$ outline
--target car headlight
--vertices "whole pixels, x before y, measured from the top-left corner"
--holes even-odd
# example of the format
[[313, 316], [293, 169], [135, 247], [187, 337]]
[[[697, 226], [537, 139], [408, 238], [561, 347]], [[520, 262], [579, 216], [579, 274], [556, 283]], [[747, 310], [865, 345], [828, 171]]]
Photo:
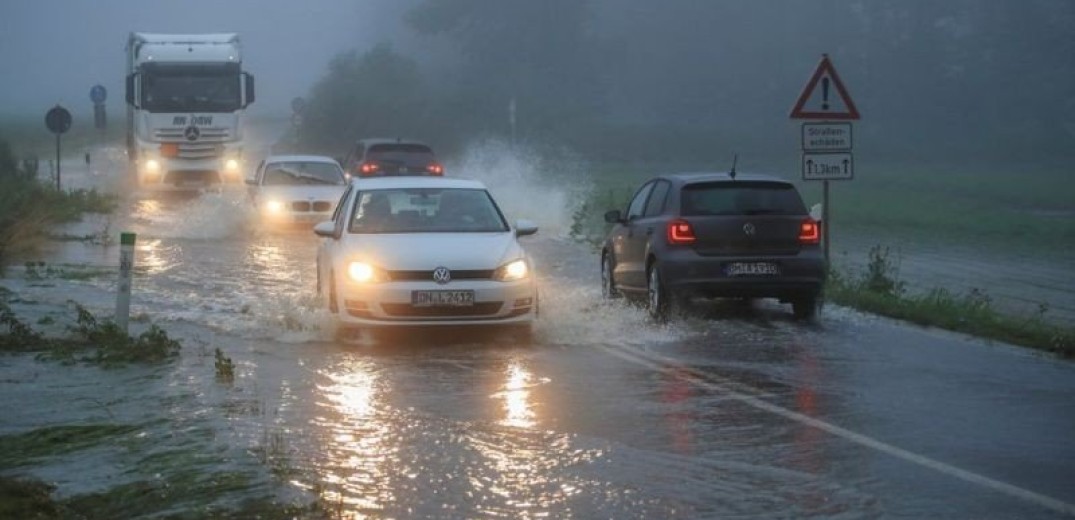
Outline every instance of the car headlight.
[[284, 207], [283, 202], [276, 200], [270, 200], [266, 202], [266, 210], [271, 213], [279, 213], [283, 211]]
[[229, 159], [225, 161], [225, 169], [231, 172], [236, 172], [239, 168], [239, 162], [235, 159]]
[[160, 171], [160, 164], [157, 160], [153, 159], [148, 159], [145, 164], [145, 170], [148, 172], [155, 173]]
[[518, 259], [501, 266], [494, 272], [493, 279], [500, 281], [515, 281], [525, 279], [529, 274], [529, 268], [525, 259]]
[[384, 270], [369, 264], [362, 262], [351, 262], [348, 266], [348, 274], [351, 280], [358, 283], [375, 283], [387, 280], [387, 274]]

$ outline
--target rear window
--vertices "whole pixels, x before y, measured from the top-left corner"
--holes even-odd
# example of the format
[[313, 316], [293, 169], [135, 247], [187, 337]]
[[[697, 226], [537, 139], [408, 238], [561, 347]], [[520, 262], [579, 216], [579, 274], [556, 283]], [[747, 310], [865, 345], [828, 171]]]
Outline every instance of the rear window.
[[434, 154], [431, 148], [425, 145], [410, 143], [389, 143], [372, 145], [366, 153], [366, 160], [384, 163], [404, 164], [408, 166], [424, 166], [434, 161]]
[[735, 181], [691, 184], [683, 187], [681, 201], [681, 215], [688, 216], [719, 215], [802, 215], [807, 213], [801, 198], [794, 186], [786, 183], [759, 181]]

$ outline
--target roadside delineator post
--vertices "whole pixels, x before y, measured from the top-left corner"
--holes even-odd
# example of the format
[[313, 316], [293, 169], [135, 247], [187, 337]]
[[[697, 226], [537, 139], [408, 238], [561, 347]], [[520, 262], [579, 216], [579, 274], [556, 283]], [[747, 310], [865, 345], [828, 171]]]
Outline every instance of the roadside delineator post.
[[115, 323], [126, 333], [128, 328], [132, 274], [134, 259], [134, 248], [137, 234], [124, 231], [121, 235], [120, 261], [115, 316]]

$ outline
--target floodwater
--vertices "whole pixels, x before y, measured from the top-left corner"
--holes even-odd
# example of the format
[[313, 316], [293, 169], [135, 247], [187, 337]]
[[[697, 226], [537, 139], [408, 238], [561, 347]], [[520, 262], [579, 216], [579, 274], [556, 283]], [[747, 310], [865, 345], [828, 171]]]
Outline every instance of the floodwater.
[[[599, 299], [596, 256], [589, 246], [566, 239], [573, 193], [543, 179], [527, 159], [491, 143], [447, 166], [457, 174], [484, 177], [511, 217], [536, 220], [542, 231], [525, 241], [538, 264], [543, 308], [532, 344], [517, 344], [510, 336], [455, 329], [336, 339], [330, 319], [315, 301], [315, 238], [310, 231], [262, 229], [240, 191], [184, 197], [130, 196], [112, 219], [92, 219], [71, 228], [74, 235], [105, 227], [138, 233], [132, 314], [136, 333], [153, 321], [185, 344], [178, 362], [164, 366], [112, 369], [38, 361], [28, 356], [0, 357], [0, 436], [66, 425], [124, 425], [104, 442], [0, 469], [4, 475], [31, 475], [56, 485], [56, 497], [65, 498], [138, 484], [163, 496], [130, 516], [149, 516], [236, 507], [253, 498], [300, 505], [317, 499], [332, 518], [581, 518], [876, 517], [1051, 518], [1075, 514], [1074, 370], [1071, 364], [1010, 347], [901, 325], [829, 306], [817, 324], [797, 324], [780, 305], [704, 304], [667, 326], [654, 325], [636, 308]], [[30, 322], [52, 315], [55, 330], [71, 319], [70, 299], [103, 316], [113, 312], [115, 277], [26, 279], [14, 268], [2, 284], [19, 296], [13, 307]], [[49, 264], [109, 268], [118, 264], [116, 244], [57, 243], [43, 257]], [[218, 379], [213, 358], [217, 348], [235, 363], [234, 381]]]

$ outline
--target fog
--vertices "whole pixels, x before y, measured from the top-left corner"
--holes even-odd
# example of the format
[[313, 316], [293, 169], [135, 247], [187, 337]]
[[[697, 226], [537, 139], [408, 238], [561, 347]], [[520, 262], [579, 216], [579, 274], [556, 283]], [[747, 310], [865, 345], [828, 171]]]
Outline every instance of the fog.
[[[797, 129], [788, 119], [789, 109], [824, 52], [831, 57], [863, 117], [856, 127], [856, 147], [889, 157], [955, 155], [1018, 162], [1071, 159], [1075, 142], [1075, 3], [1068, 0], [820, 1], [564, 0], [395, 0], [282, 2], [244, 1], [129, 2], [8, 2], [0, 19], [0, 63], [7, 72], [0, 88], [0, 114], [39, 114], [56, 102], [88, 113], [90, 86], [98, 82], [110, 89], [109, 111], [122, 110], [123, 48], [127, 32], [240, 32], [245, 46], [245, 68], [258, 78], [258, 100], [252, 112], [287, 115], [289, 99], [302, 95], [313, 99], [303, 143], [337, 152], [340, 143], [367, 134], [404, 134], [457, 144], [469, 135], [509, 135], [507, 106], [516, 100], [519, 139], [539, 142], [560, 141], [610, 157], [632, 157], [637, 149], [664, 150], [675, 156], [700, 156], [713, 147], [763, 156], [795, 139]], [[368, 71], [392, 71], [380, 79]]]
[[114, 114], [122, 110], [126, 39], [130, 32], [191, 33], [238, 32], [243, 42], [245, 68], [256, 75], [259, 101], [252, 106], [253, 112], [286, 113], [288, 100], [303, 93], [323, 74], [332, 55], [350, 48], [366, 48], [399, 32], [400, 17], [412, 2], [396, 0], [313, 0], [309, 1], [207, 0], [186, 0], [178, 2], [115, 0], [59, 0], [40, 2], [29, 0], [6, 0], [0, 8], [0, 66], [5, 71], [0, 90], [0, 114], [40, 114], [57, 102], [75, 111], [93, 112], [88, 90], [97, 83], [108, 89], [108, 107]]

